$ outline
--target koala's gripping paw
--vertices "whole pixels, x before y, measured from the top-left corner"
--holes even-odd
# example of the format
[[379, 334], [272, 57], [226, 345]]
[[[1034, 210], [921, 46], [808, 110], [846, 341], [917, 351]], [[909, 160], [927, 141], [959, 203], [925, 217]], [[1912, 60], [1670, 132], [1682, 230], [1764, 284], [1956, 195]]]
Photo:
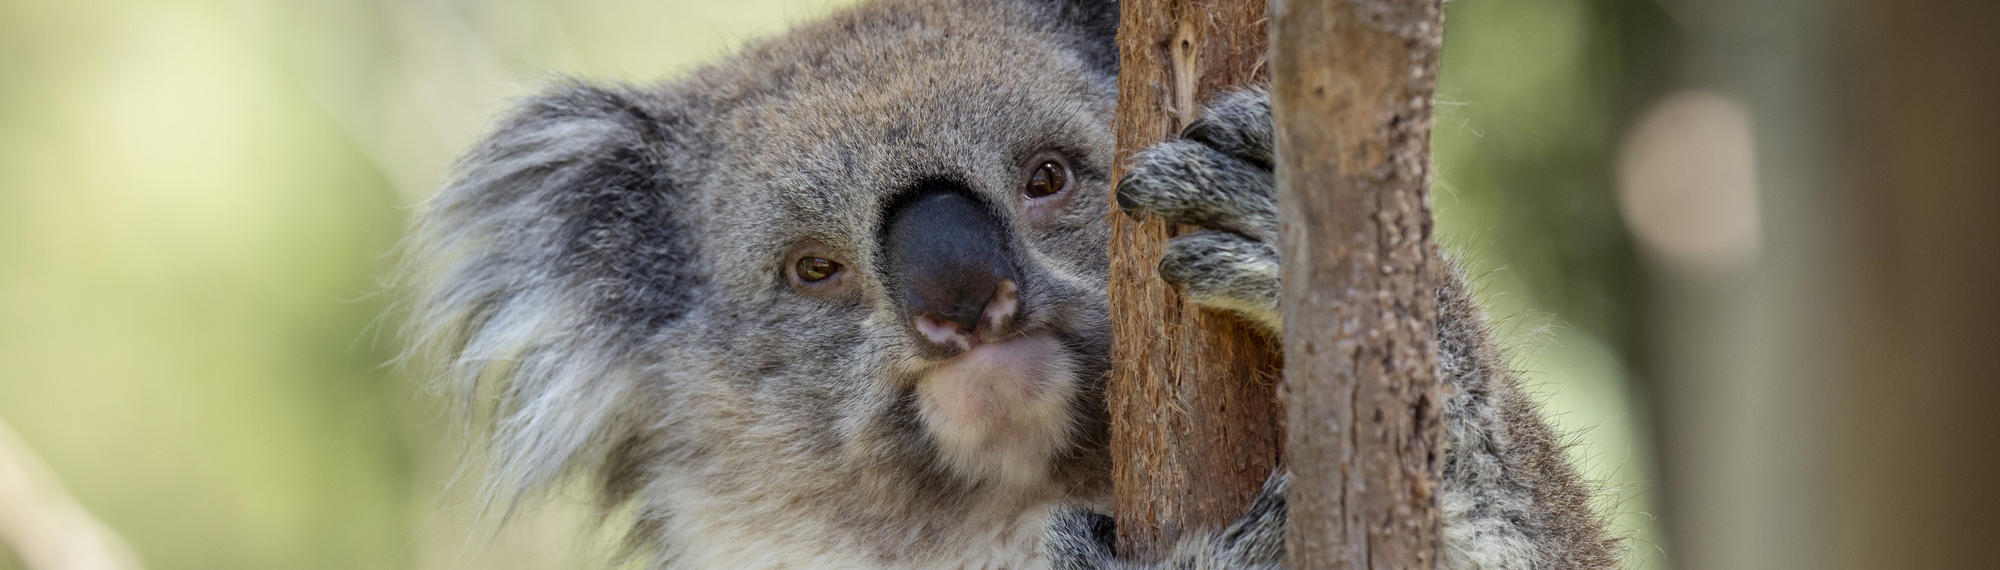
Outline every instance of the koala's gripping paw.
[[1238, 312], [1273, 331], [1279, 330], [1280, 269], [1274, 244], [1255, 240], [1233, 233], [1211, 230], [1202, 230], [1170, 239], [1159, 267], [1160, 275], [1168, 282], [1181, 286], [1191, 301], [1205, 306]]
[[1070, 507], [1058, 512], [1052, 520], [1043, 546], [1044, 552], [1050, 559], [1052, 570], [1106, 570], [1130, 567], [1129, 563], [1119, 560], [1115, 553], [1115, 521], [1110, 517], [1078, 507]]
[[1059, 570], [1256, 570], [1281, 568], [1285, 555], [1285, 526], [1288, 515], [1287, 487], [1289, 478], [1281, 469], [1269, 477], [1242, 517], [1220, 531], [1195, 533], [1183, 537], [1163, 559], [1156, 563], [1124, 559], [1117, 556], [1113, 548], [1115, 522], [1108, 517], [1079, 509], [1058, 513], [1049, 532], [1045, 546], [1052, 568]]
[[1185, 128], [1182, 135], [1185, 139], [1199, 142], [1224, 153], [1252, 162], [1268, 171], [1274, 163], [1275, 151], [1275, 135], [1268, 92], [1260, 88], [1226, 94], [1207, 109], [1205, 115]]
[[1276, 245], [1278, 220], [1273, 171], [1274, 143], [1268, 94], [1260, 89], [1228, 94], [1209, 107], [1206, 115], [1183, 130], [1182, 137], [1141, 151], [1134, 156], [1132, 170], [1117, 186], [1118, 205], [1129, 213], [1151, 212], [1172, 223], [1208, 228], [1171, 239], [1159, 268], [1163, 279], [1183, 288], [1192, 302], [1239, 313], [1275, 331], [1281, 323], [1278, 309], [1280, 269]]

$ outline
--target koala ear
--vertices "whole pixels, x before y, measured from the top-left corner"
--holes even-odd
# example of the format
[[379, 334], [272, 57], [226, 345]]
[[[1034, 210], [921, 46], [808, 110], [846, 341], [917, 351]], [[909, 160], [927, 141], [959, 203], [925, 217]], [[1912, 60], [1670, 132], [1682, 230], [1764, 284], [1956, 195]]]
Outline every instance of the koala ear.
[[692, 130], [665, 92], [565, 83], [528, 100], [460, 162], [446, 187], [423, 206], [407, 246], [409, 271], [420, 288], [412, 316], [413, 346], [446, 364], [439, 377], [473, 417], [490, 416], [489, 500], [540, 490], [593, 454], [586, 444], [609, 440], [622, 403], [630, 401], [639, 344], [690, 312], [700, 279], [691, 272], [693, 251], [676, 205], [682, 202], [674, 166]]
[[1116, 37], [1120, 17], [1120, 4], [1115, 0], [1023, 0], [1047, 15], [1057, 31], [1071, 38], [1075, 49], [1094, 72], [1110, 76], [1116, 76], [1119, 58]]

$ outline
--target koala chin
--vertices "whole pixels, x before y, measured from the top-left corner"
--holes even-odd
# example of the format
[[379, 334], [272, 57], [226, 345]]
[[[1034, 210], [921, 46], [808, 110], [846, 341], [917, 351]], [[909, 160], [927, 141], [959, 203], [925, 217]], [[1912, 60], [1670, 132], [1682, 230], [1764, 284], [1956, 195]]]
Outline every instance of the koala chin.
[[[873, 0], [759, 42], [680, 77], [645, 85], [567, 81], [524, 101], [459, 162], [448, 184], [423, 206], [408, 240], [407, 270], [417, 287], [410, 328], [414, 349], [437, 357], [437, 378], [483, 427], [492, 501], [517, 501], [578, 477], [595, 486], [606, 512], [631, 513], [626, 537], [634, 554], [657, 568], [1273, 568], [1284, 558], [1285, 476], [1275, 473], [1243, 518], [1226, 529], [1192, 529], [1165, 561], [1126, 561], [1112, 549], [1104, 381], [1108, 369], [1107, 247], [1112, 204], [1201, 228], [1170, 241], [1159, 275], [1197, 302], [1277, 325], [1278, 271], [1269, 100], [1255, 89], [1217, 101], [1180, 139], [1137, 154], [1127, 180], [1111, 182], [1118, 6], [1099, 0]], [[1440, 377], [1454, 388], [1446, 409], [1445, 565], [1460, 568], [1600, 567], [1617, 554], [1556, 438], [1506, 368], [1457, 275], [1440, 289]]]
[[1027, 487], [1047, 481], [1049, 465], [1074, 436], [1075, 425], [1069, 418], [1070, 404], [1077, 391], [1076, 371], [1057, 340], [1044, 334], [983, 344], [950, 361], [938, 365], [920, 376], [916, 390], [918, 411], [925, 427], [936, 441], [941, 458], [956, 471], [971, 477], [1013, 487]]

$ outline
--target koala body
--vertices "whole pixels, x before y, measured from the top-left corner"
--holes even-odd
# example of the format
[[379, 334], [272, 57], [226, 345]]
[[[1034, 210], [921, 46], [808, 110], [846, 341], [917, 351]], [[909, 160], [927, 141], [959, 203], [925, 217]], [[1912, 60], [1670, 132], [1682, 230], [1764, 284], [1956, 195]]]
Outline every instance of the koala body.
[[[418, 343], [443, 356], [443, 381], [489, 420], [489, 488], [501, 501], [545, 489], [570, 476], [593, 480], [606, 509], [632, 512], [630, 543], [656, 567], [929, 568], [1139, 567], [1107, 547], [1108, 470], [1102, 388], [1109, 344], [1105, 290], [1116, 55], [1116, 5], [1088, 0], [886, 0], [861, 4], [668, 82], [646, 86], [565, 83], [525, 102], [461, 162], [450, 184], [426, 205], [411, 239], [411, 268], [423, 285], [412, 322]], [[1551, 433], [1505, 371], [1462, 287], [1454, 280], [1442, 291], [1441, 372], [1458, 389], [1448, 407], [1447, 562], [1456, 567], [1559, 567], [1558, 560], [1609, 561], [1612, 550]], [[1218, 107], [1206, 143], [1146, 153], [1118, 202], [1217, 229], [1176, 241], [1164, 274], [1200, 301], [1275, 323], [1277, 259], [1263, 228], [1276, 226], [1269, 181], [1269, 112], [1258, 93]], [[1191, 538], [1165, 565], [1190, 568], [1274, 566], [1282, 556], [1283, 480], [1278, 476], [1235, 528]], [[1223, 139], [1263, 146], [1262, 162]], [[1214, 206], [1174, 210], [1174, 199]]]

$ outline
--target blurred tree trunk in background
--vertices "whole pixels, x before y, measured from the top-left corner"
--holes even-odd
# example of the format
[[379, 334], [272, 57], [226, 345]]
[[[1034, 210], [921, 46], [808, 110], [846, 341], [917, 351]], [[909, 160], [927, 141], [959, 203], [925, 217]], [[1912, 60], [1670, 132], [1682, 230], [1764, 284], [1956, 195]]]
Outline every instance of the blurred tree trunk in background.
[[2000, 400], [1993, 357], [2000, 342], [2000, 136], [1999, 4], [1967, 0], [1713, 1], [1673, 2], [1700, 33], [1693, 64], [1748, 102], [1755, 124], [1762, 250], [1756, 262], [1719, 275], [1665, 271], [1663, 300], [1654, 313], [1670, 331], [1656, 358], [1667, 367], [1667, 428], [1680, 443], [1667, 450], [1675, 542], [1667, 560], [1685, 568], [1972, 568], [1993, 565], [1990, 547], [2000, 509], [1994, 485]]
[[[1120, 552], [1141, 559], [1158, 559], [1186, 529], [1220, 528], [1240, 516], [1280, 459], [1281, 436], [1275, 390], [1281, 360], [1276, 345], [1233, 315], [1194, 306], [1159, 278], [1157, 269], [1167, 238], [1179, 232], [1154, 216], [1135, 222], [1113, 205], [1108, 216], [1112, 230], [1109, 295], [1113, 322], [1112, 371], [1106, 395], [1112, 418], [1114, 504]], [[1119, 93], [1113, 180], [1121, 180], [1131, 153], [1172, 137], [1197, 117], [1203, 105], [1219, 90], [1249, 84], [1263, 75], [1266, 46], [1263, 0], [1125, 0], [1121, 5]]]
[[1817, 519], [1833, 561], [1851, 568], [1970, 568], [1994, 566], [1993, 539], [2000, 531], [2000, 490], [1996, 490], [2000, 431], [2000, 365], [2000, 152], [2000, 4], [1981, 0], [1867, 0], [1856, 4], [1834, 28], [1836, 67], [1853, 71], [1833, 85], [1837, 148], [1826, 163], [1828, 179], [1842, 181], [1854, 194], [1845, 243], [1855, 248], [1815, 260], [1852, 268], [1853, 288], [1836, 341], [1808, 359], [1837, 361], [1846, 397], [1836, 401], [1822, 447], [1848, 450], [1826, 469], [1840, 473], [1818, 499], [1836, 502], [1830, 518]]

